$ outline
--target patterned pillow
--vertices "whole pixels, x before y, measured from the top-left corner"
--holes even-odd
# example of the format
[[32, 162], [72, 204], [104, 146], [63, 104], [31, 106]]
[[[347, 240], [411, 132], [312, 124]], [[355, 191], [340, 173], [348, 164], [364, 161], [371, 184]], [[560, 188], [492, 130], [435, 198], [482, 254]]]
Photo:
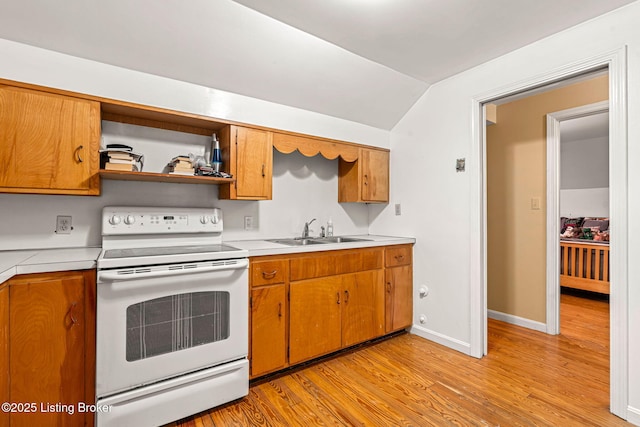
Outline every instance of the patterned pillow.
[[604, 231], [609, 229], [609, 219], [607, 218], [585, 218], [583, 225], [583, 227], [599, 227], [599, 231]]

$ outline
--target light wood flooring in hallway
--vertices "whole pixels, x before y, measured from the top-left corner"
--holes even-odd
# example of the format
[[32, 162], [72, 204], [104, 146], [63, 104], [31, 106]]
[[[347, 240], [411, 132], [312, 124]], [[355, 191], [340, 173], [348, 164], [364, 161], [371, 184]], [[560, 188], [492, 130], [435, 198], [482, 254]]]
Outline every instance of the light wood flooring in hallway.
[[171, 424], [178, 427], [205, 426], [501, 426], [618, 426], [631, 425], [609, 413], [609, 309], [607, 301], [596, 301], [563, 294], [561, 300], [561, 336], [552, 336], [489, 319], [489, 354], [481, 359], [476, 359], [410, 334], [405, 334], [371, 345], [361, 347], [252, 385], [246, 398]]

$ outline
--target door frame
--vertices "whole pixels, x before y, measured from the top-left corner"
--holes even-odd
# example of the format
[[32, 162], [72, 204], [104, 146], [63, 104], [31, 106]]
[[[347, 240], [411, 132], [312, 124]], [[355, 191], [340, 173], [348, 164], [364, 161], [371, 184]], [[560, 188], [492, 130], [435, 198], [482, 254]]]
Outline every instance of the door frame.
[[[547, 147], [546, 162], [547, 173], [546, 177], [547, 181], [546, 196], [547, 203], [546, 210], [546, 283], [547, 287], [546, 322], [546, 333], [555, 335], [560, 333], [560, 255], [559, 240], [560, 228], [559, 224], [560, 212], [560, 154], [561, 146], [560, 123], [564, 121], [602, 113], [609, 113], [609, 101], [603, 101], [596, 103], [590, 104], [547, 114], [546, 122], [547, 126], [547, 136], [546, 143]], [[609, 167], [610, 174], [612, 169], [610, 164]]]
[[627, 420], [628, 402], [628, 249], [627, 150], [627, 47], [623, 46], [617, 49], [555, 69], [550, 72], [483, 93], [472, 99], [472, 138], [468, 164], [470, 175], [470, 283], [470, 321], [469, 354], [479, 358], [487, 353], [487, 302], [486, 285], [487, 281], [486, 208], [486, 161], [484, 105], [493, 101], [597, 70], [607, 68], [609, 75], [610, 131], [610, 207], [611, 229], [613, 236], [610, 246], [611, 257], [610, 264], [611, 289], [610, 300], [610, 412]]

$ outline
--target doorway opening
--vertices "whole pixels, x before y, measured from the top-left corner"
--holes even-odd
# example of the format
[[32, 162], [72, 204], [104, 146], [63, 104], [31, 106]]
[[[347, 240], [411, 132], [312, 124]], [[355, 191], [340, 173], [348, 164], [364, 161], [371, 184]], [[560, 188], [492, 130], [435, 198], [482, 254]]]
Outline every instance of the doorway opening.
[[487, 351], [487, 191], [485, 129], [485, 106], [493, 101], [558, 82], [604, 68], [608, 69], [609, 81], [610, 157], [611, 233], [617, 237], [611, 241], [611, 251], [617, 255], [610, 260], [611, 291], [610, 296], [610, 411], [626, 420], [628, 396], [628, 297], [628, 280], [627, 269], [628, 259], [627, 214], [627, 132], [626, 47], [622, 48], [553, 70], [544, 74], [499, 88], [477, 96], [473, 99], [472, 148], [469, 160], [471, 176], [471, 204], [477, 208], [471, 210], [470, 227], [471, 235], [470, 258], [470, 317], [471, 321], [470, 354], [481, 358]]

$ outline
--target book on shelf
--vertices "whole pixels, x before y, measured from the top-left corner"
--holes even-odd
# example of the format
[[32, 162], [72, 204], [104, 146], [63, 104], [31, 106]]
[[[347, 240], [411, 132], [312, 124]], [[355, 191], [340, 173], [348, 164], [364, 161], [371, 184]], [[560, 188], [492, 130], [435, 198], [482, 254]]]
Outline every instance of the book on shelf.
[[132, 159], [124, 159], [114, 158], [110, 158], [109, 161], [109, 163], [114, 164], [125, 164], [134, 165], [135, 163], [136, 162]]
[[136, 166], [135, 165], [131, 163], [127, 164], [123, 163], [117, 163], [107, 162], [104, 166], [105, 171], [106, 170], [127, 171], [136, 171], [138, 170]]
[[173, 158], [172, 158], [170, 162], [170, 163], [181, 162], [187, 162], [190, 164], [191, 164], [191, 160], [190, 160], [189, 156], [177, 156]]
[[196, 175], [195, 174], [195, 170], [192, 169], [191, 171], [181, 170], [175, 170], [169, 171], [169, 174], [172, 175], [192, 176]]
[[134, 158], [130, 153], [118, 152], [107, 152], [107, 156], [111, 159], [128, 160], [133, 160]]
[[113, 149], [100, 149], [100, 158], [101, 168], [108, 170], [135, 171], [141, 171], [143, 167], [144, 156], [141, 154], [126, 150], [111, 148]]
[[190, 171], [194, 171], [194, 168], [191, 164], [187, 165], [177, 164], [179, 165], [169, 165], [169, 168], [175, 170]]

